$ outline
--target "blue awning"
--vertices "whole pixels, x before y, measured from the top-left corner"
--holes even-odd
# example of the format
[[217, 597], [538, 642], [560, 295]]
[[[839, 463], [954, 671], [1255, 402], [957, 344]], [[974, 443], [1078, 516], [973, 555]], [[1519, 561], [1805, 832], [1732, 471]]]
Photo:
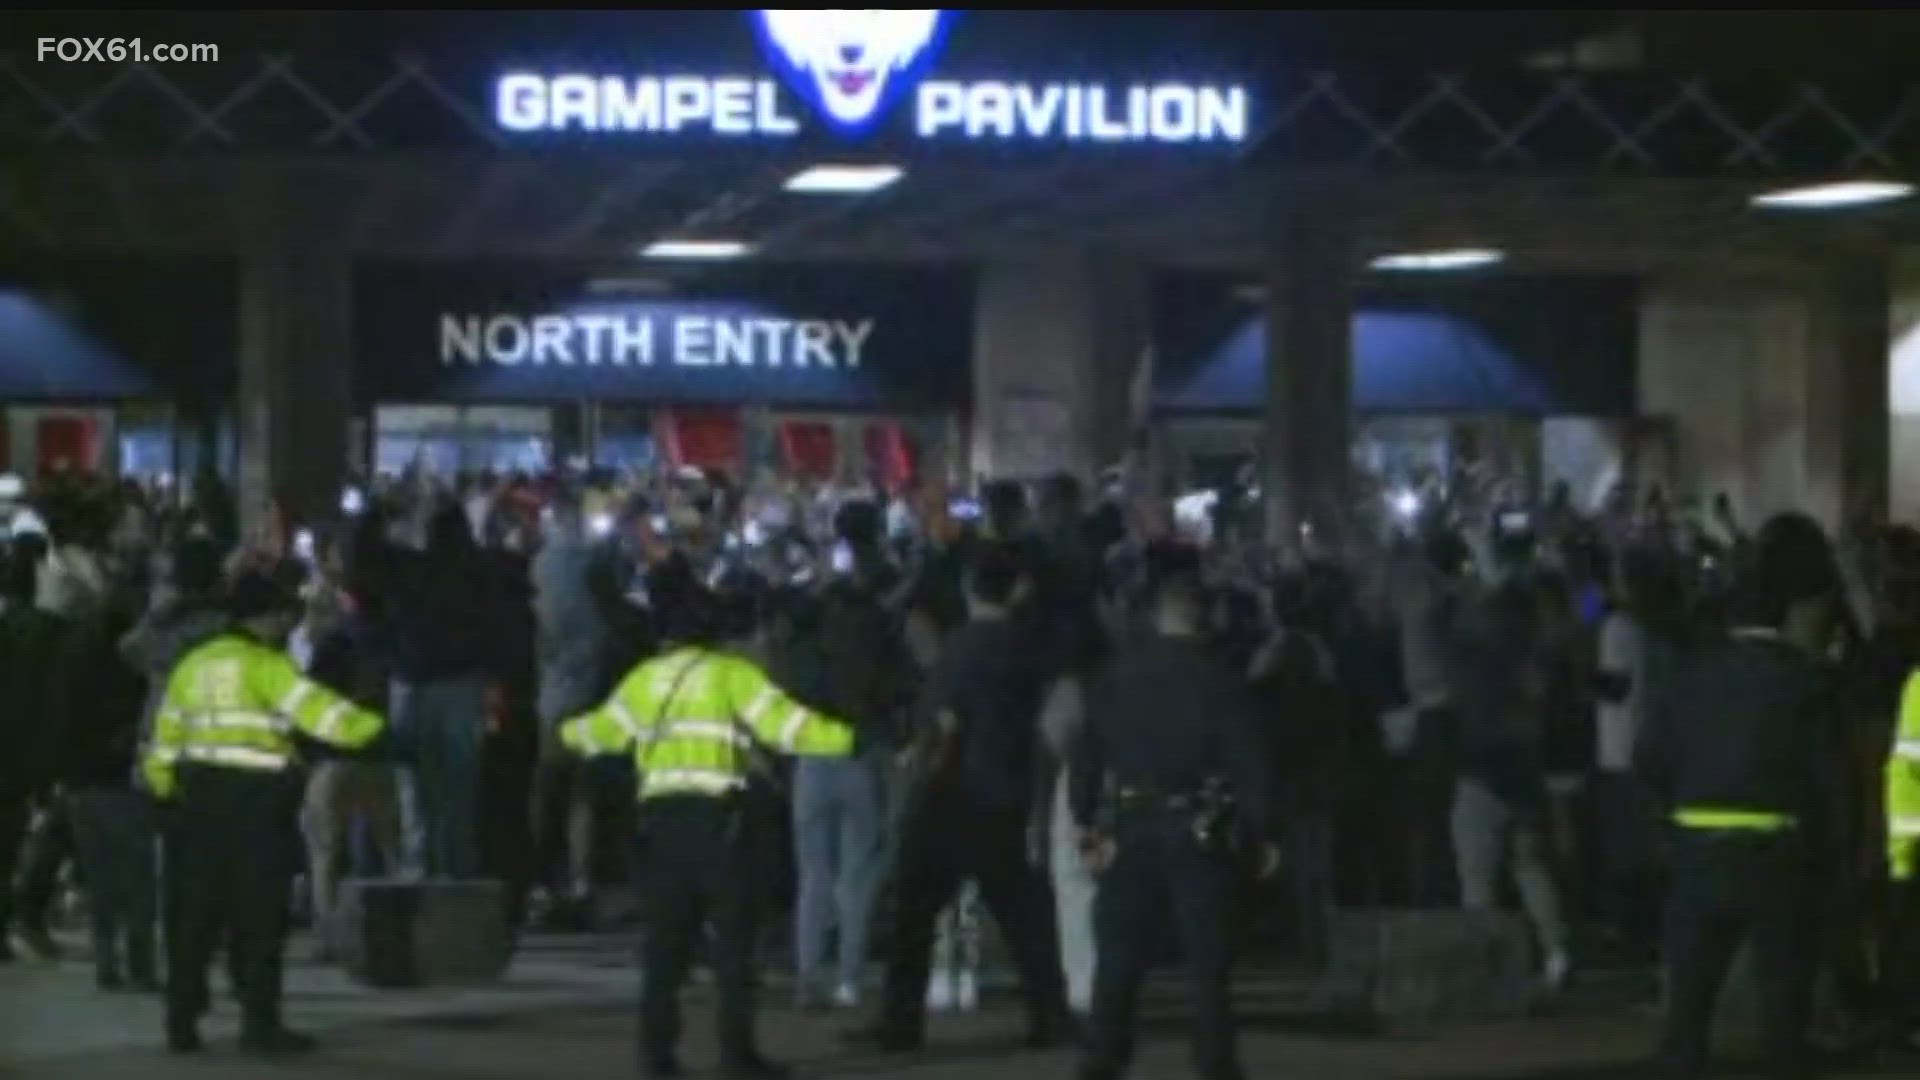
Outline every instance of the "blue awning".
[[48, 300], [19, 289], [0, 289], [0, 399], [15, 401], [108, 400], [155, 396], [159, 389], [151, 376], [80, 326]]
[[237, 296], [234, 264], [230, 260], [190, 257], [147, 258], [20, 258], [0, 265], [0, 401], [109, 401], [148, 397], [224, 396], [233, 393], [237, 382]]
[[[1627, 285], [1611, 282], [1525, 283], [1504, 282], [1475, 287], [1455, 286], [1424, 293], [1363, 295], [1352, 326], [1354, 407], [1361, 413], [1456, 413], [1623, 416], [1634, 412], [1638, 295]], [[1221, 289], [1208, 296], [1190, 286], [1176, 289], [1161, 308], [1155, 406], [1163, 411], [1214, 412], [1260, 411], [1265, 395], [1265, 318], [1255, 305]]]

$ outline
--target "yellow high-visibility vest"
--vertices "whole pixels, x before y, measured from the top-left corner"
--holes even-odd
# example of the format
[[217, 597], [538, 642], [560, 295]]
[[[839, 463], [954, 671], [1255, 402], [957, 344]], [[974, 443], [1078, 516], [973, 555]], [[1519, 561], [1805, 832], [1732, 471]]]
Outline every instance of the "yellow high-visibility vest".
[[1886, 814], [1891, 875], [1896, 881], [1912, 881], [1920, 871], [1920, 670], [1909, 676], [1903, 691], [1895, 740], [1886, 767]]
[[230, 632], [213, 638], [182, 657], [169, 678], [151, 743], [142, 759], [143, 775], [156, 797], [167, 798], [176, 792], [176, 766], [190, 764], [266, 773], [282, 772], [294, 762], [297, 735], [350, 751], [370, 744], [383, 731], [385, 720], [302, 675], [289, 656], [242, 635]]
[[602, 707], [562, 724], [561, 743], [580, 755], [632, 754], [640, 772], [640, 800], [672, 795], [724, 796], [746, 789], [751, 751], [756, 743], [781, 753], [825, 757], [845, 756], [853, 750], [854, 734], [850, 726], [810, 710], [787, 696], [752, 662], [738, 655], [700, 648], [684, 648], [636, 666]]

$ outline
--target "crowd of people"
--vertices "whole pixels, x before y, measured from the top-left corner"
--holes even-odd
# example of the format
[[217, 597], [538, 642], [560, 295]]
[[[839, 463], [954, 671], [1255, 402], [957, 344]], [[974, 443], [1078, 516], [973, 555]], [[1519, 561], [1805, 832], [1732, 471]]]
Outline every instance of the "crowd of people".
[[[7, 551], [0, 583], [0, 669], [12, 715], [0, 778], [0, 948], [59, 954], [48, 928], [66, 859], [84, 890], [100, 987], [152, 989], [162, 980], [153, 783], [136, 764], [156, 743], [168, 682], [184, 658], [235, 622], [234, 582], [272, 576], [303, 599], [289, 649], [308, 679], [391, 721], [374, 754], [301, 756], [304, 905], [324, 956], [343, 947], [336, 909], [343, 875], [501, 880], [512, 922], [566, 930], [624, 921], [643, 895], [650, 971], [690, 962], [656, 924], [708, 917], [753, 938], [765, 900], [790, 908], [792, 983], [799, 1007], [857, 1009], [879, 990], [865, 1040], [892, 1051], [918, 1048], [928, 1009], [973, 1008], [981, 996], [981, 912], [991, 913], [1022, 983], [1034, 1043], [1085, 1035], [1092, 1078], [1125, 1068], [1133, 994], [1154, 953], [1141, 931], [1173, 924], [1197, 979], [1196, 1060], [1206, 1076], [1238, 1076], [1224, 996], [1228, 926], [1316, 967], [1328, 963], [1337, 910], [1388, 907], [1499, 909], [1513, 896], [1531, 928], [1545, 990], [1566, 988], [1586, 961], [1676, 959], [1669, 906], [1700, 912], [1711, 859], [1670, 835], [1699, 755], [1745, 751], [1672, 734], [1730, 627], [1745, 641], [1780, 638], [1795, 604], [1818, 591], [1833, 616], [1804, 649], [1818, 661], [1820, 737], [1789, 743], [1821, 758], [1823, 911], [1805, 910], [1831, 988], [1824, 1029], [1842, 1041], [1897, 1042], [1910, 1030], [1914, 960], [1887, 880], [1886, 773], [1903, 684], [1920, 656], [1920, 534], [1854, 522], [1822, 577], [1814, 544], [1749, 538], [1723, 499], [1694, 516], [1623, 496], [1583, 515], [1562, 488], [1538, 503], [1472, 498], [1436, 478], [1378, 495], [1341, 527], [1274, 541], [1247, 522], [1248, 491], [1219, 491], [1199, 522], [1114, 483], [1089, 493], [1068, 476], [971, 492], [764, 484], [743, 492], [723, 476], [692, 471], [648, 477], [391, 478], [348, 492], [338, 518], [242, 540], [217, 481], [196, 483], [191, 500], [71, 478], [30, 494], [0, 477]], [[672, 801], [719, 777], [747, 824], [754, 896], [714, 878], [708, 820]], [[750, 949], [713, 949], [736, 991], [722, 1026], [745, 1073], [763, 1064], [743, 1018]], [[671, 1075], [677, 1018], [650, 982], [646, 1024], [655, 1071]], [[1688, 1055], [1691, 1015], [1669, 1022], [1668, 1053]], [[698, 739], [726, 746], [738, 786]], [[1253, 872], [1215, 875], [1215, 848]], [[868, 984], [877, 939], [886, 976]]]

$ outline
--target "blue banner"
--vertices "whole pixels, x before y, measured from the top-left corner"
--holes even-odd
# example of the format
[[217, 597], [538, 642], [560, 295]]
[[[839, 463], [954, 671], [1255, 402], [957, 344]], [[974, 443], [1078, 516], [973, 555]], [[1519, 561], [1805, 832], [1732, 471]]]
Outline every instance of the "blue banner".
[[[1500, 280], [1368, 289], [1357, 298], [1352, 333], [1354, 406], [1362, 414], [1456, 413], [1463, 414], [1630, 416], [1637, 406], [1638, 291], [1631, 283], [1611, 280]], [[1265, 318], [1258, 302], [1226, 282], [1188, 279], [1163, 283], [1157, 297], [1155, 407], [1171, 412], [1257, 412], [1265, 406]]]
[[669, 404], [761, 404], [793, 407], [955, 409], [967, 399], [972, 337], [973, 284], [966, 272], [914, 267], [826, 267], [794, 265], [756, 268], [549, 274], [527, 265], [496, 267], [381, 263], [362, 267], [355, 280], [356, 395], [364, 402], [617, 400]]

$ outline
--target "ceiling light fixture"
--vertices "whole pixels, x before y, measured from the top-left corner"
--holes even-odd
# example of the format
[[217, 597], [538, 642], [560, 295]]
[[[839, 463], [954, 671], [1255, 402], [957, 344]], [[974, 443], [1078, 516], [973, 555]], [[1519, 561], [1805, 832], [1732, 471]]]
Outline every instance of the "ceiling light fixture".
[[897, 182], [905, 173], [900, 166], [880, 164], [823, 164], [810, 167], [795, 174], [786, 181], [784, 187], [787, 192], [806, 194], [867, 194], [886, 188]]
[[1497, 250], [1484, 248], [1460, 248], [1419, 252], [1399, 253], [1379, 256], [1370, 262], [1371, 269], [1385, 271], [1410, 271], [1433, 272], [1467, 270], [1498, 264], [1504, 260], [1505, 254]]
[[1914, 185], [1906, 182], [1873, 180], [1849, 180], [1787, 188], [1755, 195], [1751, 201], [1753, 206], [1768, 209], [1830, 210], [1872, 205], [1907, 198], [1915, 192]]
[[644, 247], [640, 253], [642, 257], [653, 259], [710, 260], [738, 259], [750, 255], [753, 249], [749, 243], [738, 240], [694, 239], [659, 240]]

